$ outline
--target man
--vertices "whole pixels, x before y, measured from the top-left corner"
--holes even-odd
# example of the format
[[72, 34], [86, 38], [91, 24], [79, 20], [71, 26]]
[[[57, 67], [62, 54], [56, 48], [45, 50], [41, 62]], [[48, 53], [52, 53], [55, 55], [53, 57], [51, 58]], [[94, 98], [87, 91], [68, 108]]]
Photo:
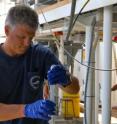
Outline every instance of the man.
[[35, 11], [28, 7], [23, 5], [17, 5], [19, 6], [12, 7], [9, 11], [6, 18], [5, 23], [5, 29], [6, 39], [4, 43], [0, 45], [0, 120], [0, 124], [46, 124], [51, 117], [51, 115], [55, 114], [55, 103], [49, 100], [43, 99], [43, 85], [44, 79], [48, 79], [49, 85], [57, 85], [65, 91], [71, 93], [78, 93], [79, 89], [78, 79], [70, 75], [64, 68], [52, 52], [48, 49], [40, 45], [33, 45], [32, 40], [35, 35], [36, 30], [38, 27], [38, 16]]
[[[116, 91], [117, 89], [117, 84], [114, 84], [111, 89], [112, 91]], [[117, 111], [117, 106], [113, 106], [112, 109], [116, 109]]]

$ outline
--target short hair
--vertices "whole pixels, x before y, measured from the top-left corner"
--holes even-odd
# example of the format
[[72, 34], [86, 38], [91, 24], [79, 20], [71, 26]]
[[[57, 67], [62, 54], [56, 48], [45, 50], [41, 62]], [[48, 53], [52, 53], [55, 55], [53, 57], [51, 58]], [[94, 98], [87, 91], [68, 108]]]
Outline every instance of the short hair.
[[5, 25], [8, 25], [13, 27], [14, 26], [18, 24], [25, 24], [31, 27], [32, 28], [33, 28], [37, 29], [38, 27], [39, 21], [38, 20], [38, 16], [36, 12], [28, 6], [24, 5], [17, 5], [11, 8], [10, 9], [8, 13], [5, 21]]

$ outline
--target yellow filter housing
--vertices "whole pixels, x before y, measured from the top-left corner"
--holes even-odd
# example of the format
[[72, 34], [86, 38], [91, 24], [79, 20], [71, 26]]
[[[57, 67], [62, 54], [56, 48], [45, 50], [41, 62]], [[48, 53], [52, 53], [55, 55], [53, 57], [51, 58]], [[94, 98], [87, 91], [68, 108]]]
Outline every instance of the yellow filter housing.
[[75, 94], [76, 95], [69, 94], [63, 91], [61, 92], [63, 92], [62, 96], [63, 96], [61, 100], [60, 99], [60, 103], [63, 105], [61, 105], [62, 109], [61, 108], [62, 113], [65, 118], [79, 118], [80, 114], [80, 100], [79, 93]]

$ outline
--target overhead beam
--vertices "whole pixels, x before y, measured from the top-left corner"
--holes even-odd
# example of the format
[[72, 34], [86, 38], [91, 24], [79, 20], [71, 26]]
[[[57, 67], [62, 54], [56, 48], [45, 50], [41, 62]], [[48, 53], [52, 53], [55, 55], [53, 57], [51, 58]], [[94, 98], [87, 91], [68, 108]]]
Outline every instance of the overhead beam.
[[[70, 16], [71, 7], [71, 3], [65, 3], [67, 4], [63, 3], [66, 5], [62, 5], [62, 4], [58, 6], [54, 5], [57, 6], [52, 9], [48, 9], [50, 8], [46, 9], [49, 10], [44, 12], [43, 10], [44, 14], [44, 15], [47, 21], [49, 22], [60, 19], [65, 17]], [[82, 13], [85, 12], [86, 12], [98, 9], [99, 8], [100, 8], [111, 5], [116, 4], [117, 4], [117, 0], [90, 0], [90, 1], [83, 10]], [[84, 5], [87, 0], [77, 0], [76, 5], [75, 15], [76, 14], [78, 14], [79, 13], [81, 9]], [[39, 12], [42, 12], [38, 10], [40, 23], [41, 24], [45, 23], [45, 20], [42, 13]]]

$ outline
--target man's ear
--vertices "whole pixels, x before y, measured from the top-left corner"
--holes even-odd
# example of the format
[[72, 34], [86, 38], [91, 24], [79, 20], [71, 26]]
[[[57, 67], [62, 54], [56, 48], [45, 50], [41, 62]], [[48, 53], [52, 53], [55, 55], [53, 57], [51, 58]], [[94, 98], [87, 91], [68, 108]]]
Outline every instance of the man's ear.
[[10, 31], [10, 27], [7, 25], [6, 24], [4, 28], [6, 36], [8, 36]]

